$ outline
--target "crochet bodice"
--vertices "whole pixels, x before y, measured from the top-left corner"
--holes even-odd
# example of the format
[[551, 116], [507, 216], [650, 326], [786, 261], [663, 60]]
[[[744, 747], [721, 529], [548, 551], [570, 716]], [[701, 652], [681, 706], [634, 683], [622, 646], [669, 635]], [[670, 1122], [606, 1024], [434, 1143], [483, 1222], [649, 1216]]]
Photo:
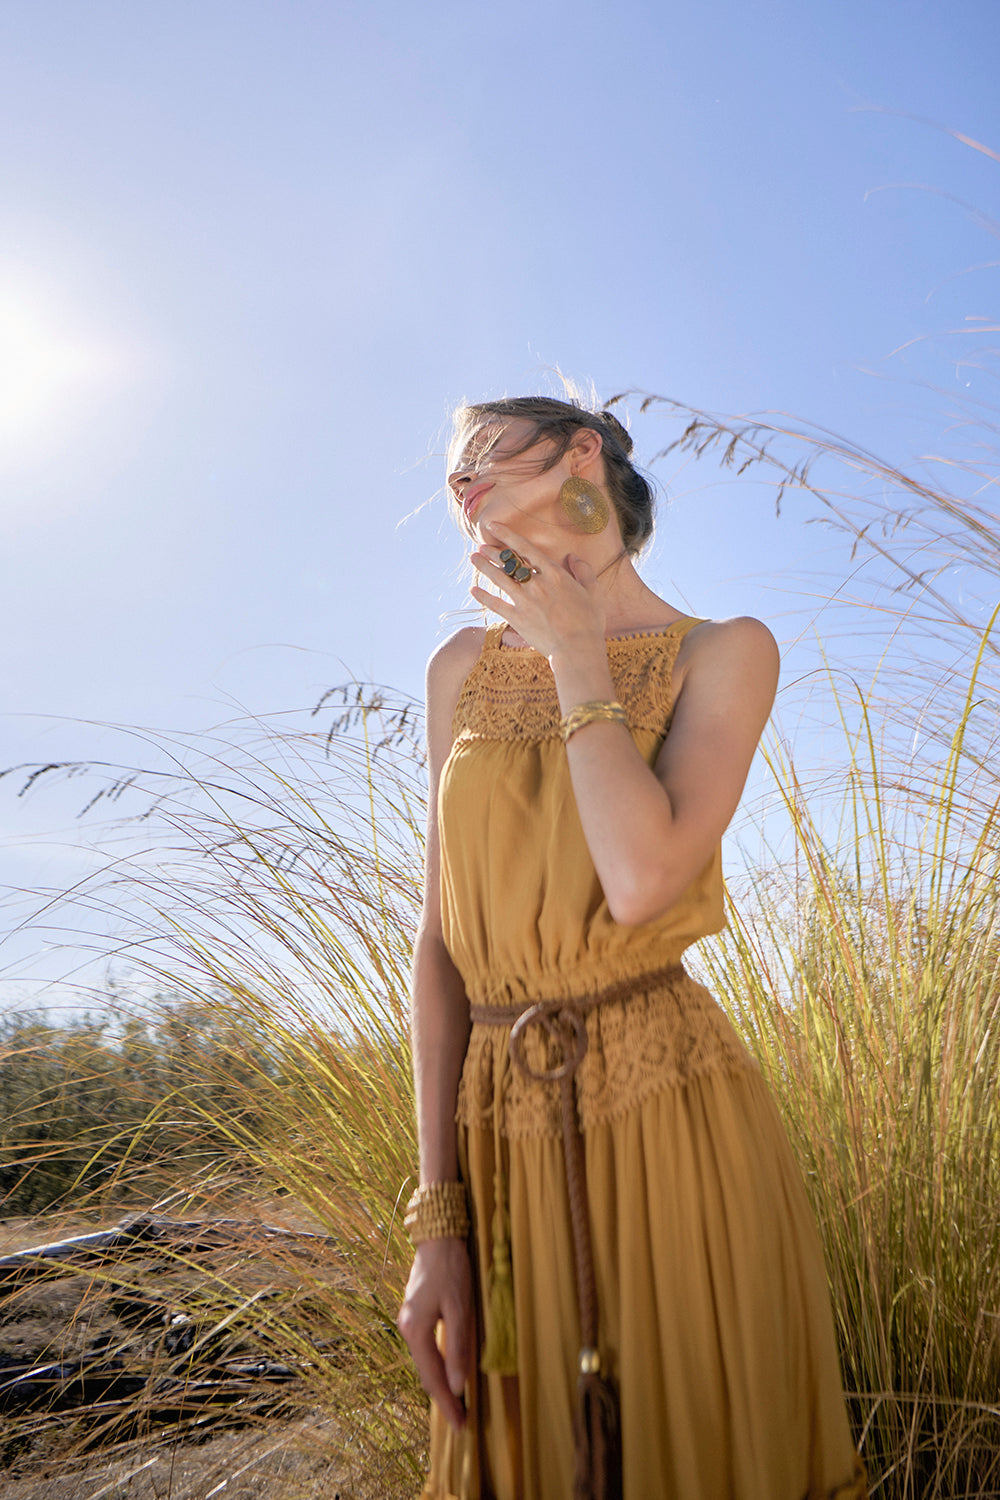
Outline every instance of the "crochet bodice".
[[[611, 916], [587, 847], [572, 790], [566, 749], [559, 734], [560, 711], [554, 678], [546, 659], [531, 649], [502, 646], [503, 623], [488, 629], [483, 649], [463, 685], [453, 719], [454, 743], [442, 773], [439, 804], [443, 927], [446, 944], [466, 983], [470, 999], [482, 1003], [577, 994], [675, 962], [691, 942], [724, 926], [721, 866], [718, 850], [668, 913], [641, 927], [621, 927]], [[607, 646], [612, 678], [638, 748], [652, 766], [668, 731], [674, 703], [673, 668], [682, 639], [699, 621], [684, 618], [663, 630], [609, 639]]]

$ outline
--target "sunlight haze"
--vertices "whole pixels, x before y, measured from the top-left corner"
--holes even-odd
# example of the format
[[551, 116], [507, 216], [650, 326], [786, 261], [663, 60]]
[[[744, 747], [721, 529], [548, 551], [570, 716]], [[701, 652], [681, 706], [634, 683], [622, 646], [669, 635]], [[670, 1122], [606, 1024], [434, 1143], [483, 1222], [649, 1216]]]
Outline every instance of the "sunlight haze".
[[[991, 3], [673, 4], [511, 3], [501, 11], [443, 0], [416, 5], [213, 0], [125, 6], [114, 0], [6, 0], [0, 12], [0, 594], [5, 648], [1, 765], [152, 754], [148, 739], [124, 740], [106, 725], [201, 732], [236, 717], [309, 710], [327, 688], [356, 676], [420, 694], [426, 655], [469, 611], [466, 548], [441, 494], [447, 414], [458, 399], [552, 388], [555, 367], [606, 397], [635, 389], [719, 412], [790, 411], [899, 461], [962, 449], [954, 402], [996, 399], [976, 362], [995, 304], [997, 164], [950, 132], [999, 148], [1000, 9]], [[792, 495], [777, 518], [771, 488], [671, 453], [652, 468], [668, 498], [643, 573], [654, 588], [693, 614], [759, 614], [786, 645], [798, 638], [824, 590], [850, 586], [849, 550]], [[7, 886], [59, 884], [82, 855], [73, 793], [17, 795], [11, 778], [1, 801]], [[660, 407], [643, 414], [629, 403], [638, 461], [649, 463], [681, 430]], [[5, 973], [16, 990], [42, 963], [27, 939], [10, 939]]]

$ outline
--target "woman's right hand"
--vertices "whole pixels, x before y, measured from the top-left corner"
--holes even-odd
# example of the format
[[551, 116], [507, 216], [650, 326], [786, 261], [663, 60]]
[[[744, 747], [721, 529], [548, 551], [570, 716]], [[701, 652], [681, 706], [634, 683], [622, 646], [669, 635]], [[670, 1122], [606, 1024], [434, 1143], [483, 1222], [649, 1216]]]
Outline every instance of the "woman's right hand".
[[[473, 1373], [474, 1344], [470, 1257], [466, 1242], [455, 1237], [425, 1240], [418, 1245], [397, 1322], [400, 1331], [409, 1348], [426, 1392], [437, 1404], [451, 1425], [459, 1431], [467, 1419], [462, 1391]], [[444, 1354], [437, 1345], [436, 1330], [439, 1321], [444, 1322]]]

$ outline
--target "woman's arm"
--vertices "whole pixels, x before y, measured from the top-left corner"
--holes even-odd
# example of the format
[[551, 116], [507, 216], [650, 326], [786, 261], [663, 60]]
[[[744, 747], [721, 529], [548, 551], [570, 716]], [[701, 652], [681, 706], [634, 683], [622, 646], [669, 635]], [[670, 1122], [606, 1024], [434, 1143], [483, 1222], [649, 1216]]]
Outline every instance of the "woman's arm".
[[[679, 686], [671, 728], [655, 767], [650, 769], [624, 725], [595, 721], [578, 730], [566, 744], [576, 803], [587, 842], [612, 917], [624, 925], [636, 925], [656, 919], [672, 905], [709, 860], [735, 810], [775, 695], [779, 661], [774, 638], [760, 621], [745, 618], [697, 626], [682, 643], [676, 673]], [[474, 597], [503, 616], [526, 641], [550, 660], [563, 714], [582, 702], [614, 699], [615, 691], [608, 663], [604, 612], [592, 567], [572, 556], [560, 564], [505, 526], [491, 525], [498, 544], [514, 547], [536, 571], [528, 582], [515, 585], [498, 566], [499, 547], [485, 546], [472, 556], [476, 567], [504, 591], [498, 596], [474, 586]]]
[[[469, 1034], [469, 1009], [463, 983], [443, 941], [440, 902], [440, 853], [437, 822], [439, 776], [452, 744], [451, 724], [461, 687], [481, 647], [482, 632], [467, 628], [450, 639], [432, 656], [427, 672], [427, 730], [429, 787], [424, 898], [413, 954], [411, 1024], [421, 1183], [458, 1180], [455, 1114], [457, 1090]], [[426, 1389], [456, 1427], [465, 1420], [460, 1394], [471, 1371], [473, 1350], [470, 1265], [465, 1241], [449, 1238], [419, 1244], [398, 1321]], [[446, 1355], [443, 1360], [435, 1339], [437, 1322], [444, 1321]]]
[[[674, 674], [679, 686], [670, 731], [652, 771], [621, 724], [594, 722], [575, 733], [566, 745], [575, 798], [587, 843], [614, 920], [630, 926], [654, 920], [668, 910], [708, 862], [738, 805], [758, 742], [771, 709], [778, 679], [779, 653], [769, 630], [756, 619], [743, 618], [697, 626], [684, 641]], [[603, 641], [600, 654], [557, 652], [551, 660], [563, 713], [582, 701], [615, 697]]]
[[429, 788], [423, 904], [413, 954], [411, 1019], [421, 1183], [458, 1179], [455, 1118], [457, 1090], [468, 1039], [469, 1008], [463, 982], [444, 945], [440, 901], [440, 852], [437, 817], [440, 775], [452, 745], [451, 725], [460, 690], [481, 646], [481, 630], [467, 629], [455, 635], [435, 652], [428, 665], [426, 707]]

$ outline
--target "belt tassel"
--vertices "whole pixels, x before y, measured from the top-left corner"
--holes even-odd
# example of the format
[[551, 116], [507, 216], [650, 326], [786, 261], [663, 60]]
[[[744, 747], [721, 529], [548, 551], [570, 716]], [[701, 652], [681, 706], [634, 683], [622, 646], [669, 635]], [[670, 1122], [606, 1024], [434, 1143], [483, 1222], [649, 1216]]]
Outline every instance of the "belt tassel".
[[[573, 1500], [618, 1500], [621, 1495], [621, 1462], [619, 1406], [615, 1387], [596, 1370], [581, 1370], [578, 1381], [577, 1406], [574, 1418], [575, 1463]], [[585, 1353], [581, 1353], [581, 1366], [585, 1361]]]
[[501, 1123], [503, 1089], [507, 1071], [507, 1060], [501, 1053], [496, 1060], [494, 1082], [494, 1207], [491, 1258], [487, 1287], [484, 1345], [480, 1357], [480, 1367], [483, 1372], [508, 1376], [517, 1374], [517, 1341], [511, 1253], [509, 1217], [506, 1204], [506, 1187], [503, 1167]]
[[503, 1375], [517, 1375], [517, 1345], [509, 1230], [498, 1209], [494, 1219], [494, 1234], [489, 1274], [486, 1316], [486, 1335], [480, 1361], [482, 1372]]

